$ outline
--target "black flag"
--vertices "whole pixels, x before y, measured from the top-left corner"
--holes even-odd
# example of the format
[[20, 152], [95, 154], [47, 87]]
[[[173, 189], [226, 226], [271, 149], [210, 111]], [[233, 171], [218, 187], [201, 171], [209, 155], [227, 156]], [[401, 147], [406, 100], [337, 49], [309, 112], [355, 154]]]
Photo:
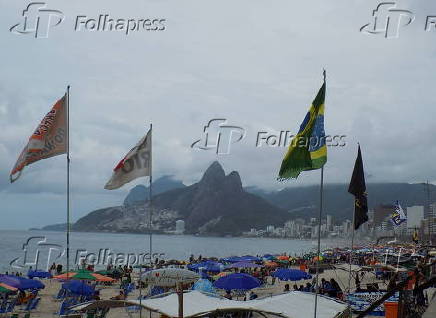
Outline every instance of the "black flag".
[[363, 167], [363, 163], [361, 153], [360, 146], [359, 144], [358, 150], [358, 154], [356, 159], [354, 168], [348, 191], [355, 196], [354, 211], [354, 229], [357, 230], [360, 226], [362, 224], [368, 221], [368, 217], [367, 212], [368, 212], [367, 197], [365, 180]]

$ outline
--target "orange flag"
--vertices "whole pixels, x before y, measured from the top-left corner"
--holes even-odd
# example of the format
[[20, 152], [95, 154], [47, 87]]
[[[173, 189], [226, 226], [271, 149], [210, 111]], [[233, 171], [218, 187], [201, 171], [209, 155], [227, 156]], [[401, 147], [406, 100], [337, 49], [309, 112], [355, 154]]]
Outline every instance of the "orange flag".
[[11, 183], [15, 181], [20, 177], [21, 173], [26, 166], [40, 160], [63, 154], [67, 152], [68, 142], [67, 111], [67, 97], [64, 96], [56, 102], [50, 111], [42, 120], [35, 131], [29, 139], [27, 144], [21, 153], [10, 175], [10, 179]]

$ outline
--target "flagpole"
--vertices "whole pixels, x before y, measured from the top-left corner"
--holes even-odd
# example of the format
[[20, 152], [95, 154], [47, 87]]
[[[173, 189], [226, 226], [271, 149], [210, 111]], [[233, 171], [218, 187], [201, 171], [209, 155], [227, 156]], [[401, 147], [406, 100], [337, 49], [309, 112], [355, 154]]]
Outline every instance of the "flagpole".
[[[351, 291], [351, 284], [352, 262], [354, 251], [354, 246], [355, 228], [355, 211], [353, 210], [353, 215], [352, 230], [351, 247], [349, 259], [349, 275], [348, 290], [349, 294]], [[353, 205], [353, 209], [354, 209], [354, 206], [355, 202]]]
[[[149, 188], [149, 246], [150, 262], [150, 266], [152, 270], [152, 241], [152, 207], [153, 209], [152, 200], [152, 152], [152, 146], [153, 142], [152, 133], [152, 123], [150, 123], [150, 167]], [[151, 318], [152, 313], [153, 312], [149, 311], [149, 317]]]
[[67, 191], [67, 228], [66, 235], [67, 247], [66, 251], [67, 257], [67, 279], [68, 279], [70, 263], [70, 132], [69, 134], [70, 126], [70, 118], [69, 114], [70, 98], [70, 84], [67, 87], [67, 108], [66, 112], [67, 122], [67, 179], [66, 183]]
[[[355, 207], [356, 203], [354, 198], [353, 203], [353, 216], [352, 227], [352, 231], [351, 248], [349, 258], [349, 274], [348, 289], [348, 293], [351, 293], [351, 285], [352, 267], [352, 260], [354, 252], [354, 247], [355, 227], [355, 221], [356, 223], [355, 216]], [[360, 147], [360, 145], [358, 142], [358, 147]]]
[[[318, 237], [317, 248], [316, 269], [316, 274], [315, 295], [314, 314], [314, 318], [318, 317], [317, 316], [318, 295], [319, 291], [319, 270], [320, 254], [321, 232], [321, 222], [323, 207], [323, 190], [324, 170], [324, 166], [322, 166], [321, 169], [320, 191], [320, 205], [318, 221]], [[326, 71], [327, 70], [323, 69], [323, 79], [325, 85], [326, 79]]]
[[153, 249], [152, 248], [152, 206], [153, 208], [152, 201], [152, 124], [150, 124], [150, 167], [149, 188], [149, 245], [150, 261], [150, 265], [152, 265], [152, 253]]
[[319, 291], [319, 270], [320, 254], [321, 232], [321, 220], [323, 208], [323, 189], [324, 169], [324, 165], [321, 169], [320, 193], [320, 205], [318, 221], [318, 237], [317, 248], [316, 269], [316, 274], [315, 295], [314, 314], [314, 318], [318, 317], [317, 316], [318, 295]]

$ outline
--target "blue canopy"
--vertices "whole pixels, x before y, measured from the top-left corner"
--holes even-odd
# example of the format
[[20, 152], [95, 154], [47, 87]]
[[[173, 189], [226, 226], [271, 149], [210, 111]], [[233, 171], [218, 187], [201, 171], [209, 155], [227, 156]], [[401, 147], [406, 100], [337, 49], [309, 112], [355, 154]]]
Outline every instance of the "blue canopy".
[[244, 273], [235, 273], [219, 278], [213, 285], [217, 288], [227, 290], [248, 290], [259, 287], [262, 284], [259, 280], [252, 276]]
[[187, 266], [189, 270], [195, 271], [197, 272], [201, 269], [206, 272], [214, 272], [218, 273], [221, 272], [224, 265], [218, 262], [210, 261], [205, 261], [203, 262], [194, 264], [190, 264]]
[[221, 259], [225, 262], [231, 263], [242, 262], [258, 262], [262, 261], [262, 258], [257, 257], [248, 255], [244, 256], [234, 256]]
[[44, 284], [38, 280], [30, 279], [22, 277], [9, 275], [0, 275], [0, 282], [16, 288], [20, 290], [33, 289], [41, 289], [46, 288]]
[[310, 279], [313, 277], [311, 275], [303, 271], [294, 269], [278, 269], [272, 273], [272, 276], [277, 278], [283, 281], [296, 281]]
[[200, 279], [194, 284], [192, 289], [195, 290], [211, 294], [215, 294], [216, 292], [215, 288], [214, 288], [212, 283], [209, 280], [205, 279]]
[[38, 278], [52, 278], [52, 275], [48, 272], [43, 271], [39, 271], [35, 270], [36, 271], [29, 270], [29, 273], [28, 271], [27, 275], [29, 279]]
[[77, 295], [82, 295], [89, 296], [93, 295], [95, 291], [94, 288], [87, 284], [83, 281], [79, 280], [71, 280], [67, 282], [63, 284], [62, 283], [62, 288], [68, 290]]
[[260, 265], [251, 262], [243, 261], [239, 261], [241, 262], [234, 263], [230, 265], [229, 265], [225, 267], [229, 269], [232, 268], [259, 268], [264, 266]]

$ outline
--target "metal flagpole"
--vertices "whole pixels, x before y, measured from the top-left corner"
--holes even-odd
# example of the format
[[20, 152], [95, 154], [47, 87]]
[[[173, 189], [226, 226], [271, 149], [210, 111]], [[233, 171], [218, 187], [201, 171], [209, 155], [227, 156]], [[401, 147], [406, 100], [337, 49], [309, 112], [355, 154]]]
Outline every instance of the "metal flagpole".
[[323, 206], [323, 183], [324, 167], [322, 167], [321, 170], [320, 194], [320, 205], [318, 221], [318, 237], [316, 265], [316, 274], [315, 295], [314, 316], [314, 318], [318, 317], [317, 316], [318, 294], [319, 292], [319, 271], [320, 253], [321, 231], [321, 221]]
[[[323, 206], [323, 188], [324, 170], [324, 166], [322, 166], [321, 171], [320, 192], [320, 205], [318, 221], [318, 240], [317, 244], [316, 273], [315, 295], [314, 314], [314, 318], [318, 317], [317, 316], [318, 295], [319, 291], [319, 271], [320, 253], [321, 231], [321, 221]], [[325, 68], [323, 71], [323, 75], [324, 85], [326, 81], [326, 71]]]
[[[152, 202], [152, 143], [153, 145], [152, 138], [152, 124], [150, 124], [150, 156], [149, 160], [150, 164], [149, 188], [149, 244], [150, 264], [151, 269], [152, 267], [152, 250], [153, 252], [152, 245], [152, 207], [153, 209]], [[151, 318], [152, 313], [153, 312], [149, 311], [149, 317]]]
[[67, 179], [66, 183], [67, 191], [67, 226], [66, 235], [67, 247], [66, 251], [67, 257], [67, 279], [68, 279], [70, 267], [70, 130], [70, 118], [69, 114], [70, 98], [70, 87], [68, 84], [67, 89], [67, 104], [66, 102], [67, 108], [66, 112], [67, 132]]
[[354, 251], [354, 246], [355, 228], [355, 221], [356, 223], [355, 217], [355, 213], [356, 199], [354, 199], [353, 202], [353, 216], [352, 227], [352, 231], [351, 248], [349, 258], [349, 275], [348, 288], [348, 292], [351, 293], [351, 284], [352, 262]]
[[[352, 267], [352, 263], [354, 251], [354, 246], [355, 226], [355, 203], [356, 205], [355, 200], [354, 198], [353, 213], [352, 231], [351, 248], [349, 258], [349, 271], [348, 290], [349, 295], [351, 292], [351, 287]], [[352, 312], [350, 309], [350, 317], [352, 317]], [[355, 274], [358, 275], [358, 273]]]
[[152, 253], [153, 249], [152, 248], [152, 207], [153, 209], [152, 202], [152, 124], [150, 124], [150, 167], [149, 188], [149, 243], [150, 263], [151, 266], [152, 262]]

